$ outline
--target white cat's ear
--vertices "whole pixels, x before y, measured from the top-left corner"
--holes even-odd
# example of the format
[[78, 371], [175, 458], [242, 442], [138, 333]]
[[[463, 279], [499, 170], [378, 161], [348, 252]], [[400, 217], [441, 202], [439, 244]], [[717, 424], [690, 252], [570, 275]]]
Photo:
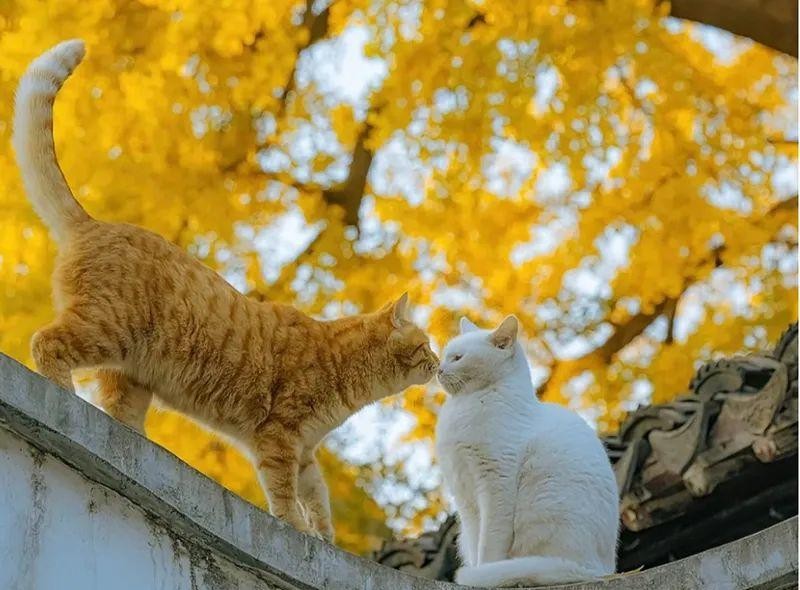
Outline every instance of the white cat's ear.
[[405, 291], [397, 301], [392, 304], [391, 317], [392, 325], [396, 328], [400, 328], [403, 324], [407, 323], [406, 315], [408, 304], [408, 295]]
[[506, 349], [511, 348], [515, 343], [517, 338], [519, 322], [514, 315], [511, 315], [506, 317], [497, 329], [490, 335], [490, 340], [497, 348]]
[[459, 323], [460, 329], [460, 333], [462, 334], [479, 330], [479, 327], [467, 318], [466, 316], [462, 316]]

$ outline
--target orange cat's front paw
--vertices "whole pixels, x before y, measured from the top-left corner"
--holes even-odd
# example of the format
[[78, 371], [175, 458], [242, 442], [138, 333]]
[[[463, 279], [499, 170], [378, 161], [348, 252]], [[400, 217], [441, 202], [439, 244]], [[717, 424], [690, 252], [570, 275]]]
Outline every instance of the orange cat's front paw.
[[304, 534], [311, 535], [313, 536], [315, 532], [309, 527], [304, 524], [300, 526], [295, 526], [296, 529], [300, 532]]
[[309, 525], [303, 520], [295, 520], [286, 518], [285, 520], [290, 524], [298, 531], [302, 533], [309, 534], [313, 534], [313, 531]]
[[322, 527], [316, 528], [312, 534], [321, 540], [325, 541], [329, 543], [333, 544], [334, 540], [334, 533], [333, 529], [329, 526], [321, 526]]
[[314, 529], [309, 529], [307, 532], [308, 535], [316, 538], [322, 541], [326, 540], [322, 534], [318, 531]]

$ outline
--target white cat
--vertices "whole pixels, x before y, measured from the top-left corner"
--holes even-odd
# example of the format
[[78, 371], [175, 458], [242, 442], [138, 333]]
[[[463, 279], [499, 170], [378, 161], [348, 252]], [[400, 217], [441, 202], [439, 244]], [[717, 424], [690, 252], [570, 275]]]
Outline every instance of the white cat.
[[536, 398], [523, 348], [517, 341], [518, 320], [509, 315], [495, 331], [482, 330], [462, 317], [461, 334], [446, 345], [439, 370], [439, 381], [450, 395], [439, 415], [435, 445], [446, 486], [454, 496], [462, 527], [458, 542], [462, 565], [455, 578], [461, 584], [488, 587], [523, 584], [550, 584], [576, 582], [611, 574], [615, 571], [619, 516], [617, 483], [600, 439], [584, 420], [563, 406], [541, 402]]

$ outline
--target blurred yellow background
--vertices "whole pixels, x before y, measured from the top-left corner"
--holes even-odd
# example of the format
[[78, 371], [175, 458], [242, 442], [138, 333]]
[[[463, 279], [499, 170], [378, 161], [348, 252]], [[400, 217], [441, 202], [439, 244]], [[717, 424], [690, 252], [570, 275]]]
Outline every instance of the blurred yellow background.
[[[28, 338], [52, 317], [48, 287], [55, 247], [24, 197], [9, 142], [15, 85], [30, 59], [60, 40], [85, 38], [89, 56], [65, 87], [56, 104], [56, 140], [61, 163], [74, 192], [92, 216], [142, 225], [178, 243], [253, 297], [291, 302], [309, 313], [328, 316], [372, 310], [408, 289], [416, 317], [440, 347], [455, 331], [459, 314], [490, 325], [509, 312], [521, 317], [541, 397], [573, 406], [602, 431], [612, 430], [635, 404], [670, 400], [685, 389], [698, 360], [770, 343], [797, 314], [797, 60], [748, 40], [669, 16], [670, 4], [648, 0], [569, 1], [343, 0], [320, 2], [233, 0], [6, 0], [0, 3], [0, 350], [29, 364]], [[430, 443], [442, 392], [433, 383], [359, 415], [333, 436], [322, 453], [340, 545], [356, 553], [371, 550], [392, 533], [413, 534], [436, 523], [445, 509]], [[176, 415], [152, 412], [147, 435], [252, 503], [265, 502], [249, 464], [221, 441]]]

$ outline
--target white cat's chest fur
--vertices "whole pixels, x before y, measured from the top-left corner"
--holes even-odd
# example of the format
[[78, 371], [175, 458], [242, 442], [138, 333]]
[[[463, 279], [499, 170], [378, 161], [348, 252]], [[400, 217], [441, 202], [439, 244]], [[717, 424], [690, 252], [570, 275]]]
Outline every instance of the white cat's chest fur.
[[522, 412], [513, 404], [501, 399], [502, 393], [493, 388], [486, 391], [450, 398], [441, 410], [437, 425], [436, 445], [443, 469], [449, 470], [455, 479], [460, 480], [464, 474], [473, 471], [469, 465], [475, 461], [492, 461], [497, 469], [502, 463], [506, 468], [518, 465], [521, 452], [533, 433], [530, 429], [534, 417]]

